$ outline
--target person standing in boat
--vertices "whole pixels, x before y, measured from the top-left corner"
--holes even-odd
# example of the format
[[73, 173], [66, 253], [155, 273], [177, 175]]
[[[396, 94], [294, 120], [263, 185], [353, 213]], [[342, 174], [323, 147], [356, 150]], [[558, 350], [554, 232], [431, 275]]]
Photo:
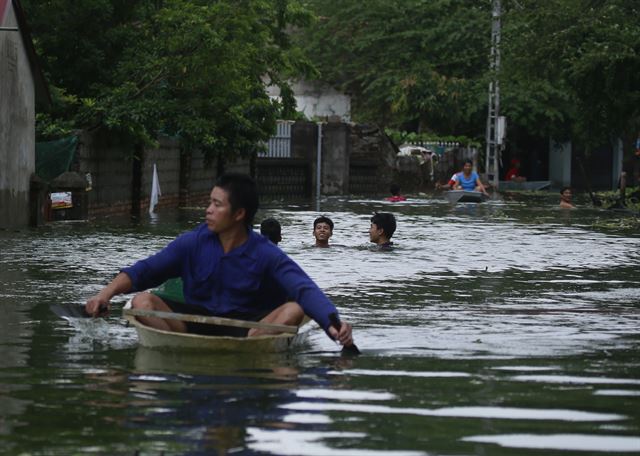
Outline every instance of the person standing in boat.
[[460, 172], [455, 174], [452, 179], [455, 181], [453, 189], [455, 190], [476, 191], [481, 192], [486, 195], [489, 196], [484, 186], [481, 181], [477, 172], [473, 171], [473, 163], [470, 159], [466, 159], [463, 165], [463, 170]]
[[332, 220], [325, 216], [320, 216], [314, 220], [313, 231], [313, 235], [315, 239], [315, 246], [323, 248], [329, 247], [329, 240], [333, 233], [334, 224]]
[[[138, 292], [158, 286], [171, 278], [182, 277], [185, 304], [164, 299], [149, 292], [138, 293], [132, 300], [133, 309], [196, 314], [256, 321], [274, 324], [299, 325], [306, 314], [315, 320], [331, 338], [346, 346], [353, 345], [351, 325], [345, 322], [336, 329], [331, 321], [331, 314], [338, 314], [335, 306], [300, 267], [267, 238], [253, 231], [252, 225], [258, 206], [258, 195], [255, 181], [246, 174], [226, 174], [218, 178], [210, 194], [210, 203], [206, 210], [205, 222], [193, 230], [183, 234], [156, 254], [122, 270], [113, 280], [96, 295], [88, 299], [85, 310], [90, 314], [97, 317], [103, 307], [108, 307], [112, 297], [123, 293]], [[251, 337], [267, 334], [267, 330], [256, 328], [250, 329], [211, 325], [199, 325], [176, 320], [166, 320], [154, 317], [138, 317], [143, 324], [158, 329], [182, 333], [190, 332], [241, 337]], [[277, 299], [285, 296], [294, 298], [275, 307]]]
[[378, 213], [376, 212], [370, 221], [371, 223], [369, 233], [370, 242], [376, 244], [376, 249], [387, 251], [393, 249], [393, 243], [391, 239], [396, 229], [396, 220], [393, 214], [389, 213]]

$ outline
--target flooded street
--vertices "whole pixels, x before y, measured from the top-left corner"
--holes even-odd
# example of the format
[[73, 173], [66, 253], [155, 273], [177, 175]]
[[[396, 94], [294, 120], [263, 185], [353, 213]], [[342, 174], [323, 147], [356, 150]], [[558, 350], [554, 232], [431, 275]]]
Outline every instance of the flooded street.
[[[355, 341], [363, 353], [357, 358], [341, 357], [339, 348], [315, 327], [306, 345], [293, 353], [269, 356], [199, 354], [138, 348], [136, 333], [119, 315], [125, 296], [114, 299], [112, 315], [105, 319], [65, 321], [49, 310], [52, 304], [81, 303], [107, 283], [119, 269], [153, 253], [202, 220], [203, 211], [164, 212], [137, 225], [125, 220], [78, 223], [55, 223], [39, 230], [0, 233], [0, 454], [214, 454], [349, 455], [475, 454], [480, 455], [567, 454], [640, 453], [640, 235], [607, 223], [621, 216], [594, 209], [558, 210], [556, 194], [453, 206], [440, 199], [413, 199], [400, 203], [366, 200], [330, 199], [322, 202], [321, 212], [306, 204], [267, 203], [256, 219], [274, 216], [283, 224], [282, 249], [298, 262], [336, 304], [344, 320], [353, 323]], [[372, 251], [368, 241], [369, 219], [375, 211], [393, 211], [398, 221], [393, 252]], [[331, 249], [313, 249], [312, 223], [322, 213], [335, 222]]]

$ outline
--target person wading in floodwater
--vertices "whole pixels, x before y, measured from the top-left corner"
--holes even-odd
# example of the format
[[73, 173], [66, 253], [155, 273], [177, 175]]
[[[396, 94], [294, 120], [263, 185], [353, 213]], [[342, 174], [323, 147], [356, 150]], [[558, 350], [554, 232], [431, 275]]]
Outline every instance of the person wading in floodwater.
[[260, 227], [260, 231], [262, 235], [266, 237], [277, 246], [282, 240], [281, 231], [281, 226], [279, 222], [274, 218], [268, 218], [263, 220]]
[[396, 221], [394, 215], [390, 213], [375, 213], [370, 221], [371, 223], [369, 233], [370, 242], [376, 244], [376, 250], [393, 250], [393, 242], [390, 240], [396, 229]]
[[576, 208], [572, 201], [572, 191], [570, 187], [563, 187], [560, 192], [560, 201], [559, 205], [561, 208], [572, 209]]
[[313, 230], [313, 234], [315, 239], [315, 246], [324, 248], [329, 247], [329, 240], [333, 233], [334, 224], [332, 220], [325, 216], [320, 216], [314, 220]]

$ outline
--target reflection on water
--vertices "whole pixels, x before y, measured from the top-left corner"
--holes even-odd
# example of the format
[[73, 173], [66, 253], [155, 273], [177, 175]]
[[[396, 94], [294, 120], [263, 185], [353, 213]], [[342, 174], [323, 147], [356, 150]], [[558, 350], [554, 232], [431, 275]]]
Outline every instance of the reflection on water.
[[[83, 303], [124, 266], [153, 253], [201, 220], [201, 212], [160, 213], [152, 222], [133, 225], [126, 220], [81, 224], [53, 224], [41, 230], [0, 234], [0, 442], [3, 453], [88, 453], [253, 454], [539, 454], [537, 450], [639, 452], [640, 316], [640, 238], [637, 233], [596, 231], [592, 220], [609, 216], [603, 210], [558, 211], [555, 196], [496, 200], [486, 204], [453, 206], [436, 199], [413, 199], [398, 205], [376, 200], [323, 200], [321, 212], [305, 206], [266, 205], [256, 220], [274, 215], [283, 224], [283, 248], [315, 279], [338, 306], [344, 319], [354, 323], [356, 341], [363, 353], [359, 358], [340, 358], [339, 348], [317, 329], [310, 334], [310, 345], [301, 352], [262, 356], [203, 354], [138, 347], [135, 331], [118, 315], [125, 298], [116, 298], [112, 315], [103, 320], [58, 320], [48, 308], [51, 303]], [[392, 252], [371, 251], [368, 239], [369, 220], [374, 211], [392, 211], [399, 221]], [[330, 250], [313, 248], [312, 222], [321, 213], [336, 222]]]
[[504, 447], [536, 449], [597, 452], [630, 452], [635, 453], [640, 452], [640, 438], [635, 437], [608, 435], [555, 434], [547, 435], [515, 434], [510, 435], [474, 436], [463, 439], [466, 441], [473, 442], [494, 443]]

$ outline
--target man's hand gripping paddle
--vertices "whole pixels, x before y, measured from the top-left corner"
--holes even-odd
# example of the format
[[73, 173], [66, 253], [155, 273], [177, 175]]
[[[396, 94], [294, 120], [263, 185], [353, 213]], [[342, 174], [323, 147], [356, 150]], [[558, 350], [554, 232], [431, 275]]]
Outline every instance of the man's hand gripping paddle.
[[[353, 343], [347, 346], [343, 346], [342, 350], [342, 354], [349, 355], [358, 355], [361, 353], [357, 346]], [[340, 331], [342, 324], [339, 319], [336, 313], [330, 313], [329, 316], [330, 323], [332, 327], [338, 331]]]
[[[58, 304], [51, 304], [50, 309], [57, 315], [62, 318], [93, 318], [93, 315], [89, 314], [86, 310], [85, 305], [81, 305], [69, 303], [62, 303]], [[108, 313], [108, 309], [106, 306], [102, 306], [98, 315], [98, 317], [105, 317]]]

